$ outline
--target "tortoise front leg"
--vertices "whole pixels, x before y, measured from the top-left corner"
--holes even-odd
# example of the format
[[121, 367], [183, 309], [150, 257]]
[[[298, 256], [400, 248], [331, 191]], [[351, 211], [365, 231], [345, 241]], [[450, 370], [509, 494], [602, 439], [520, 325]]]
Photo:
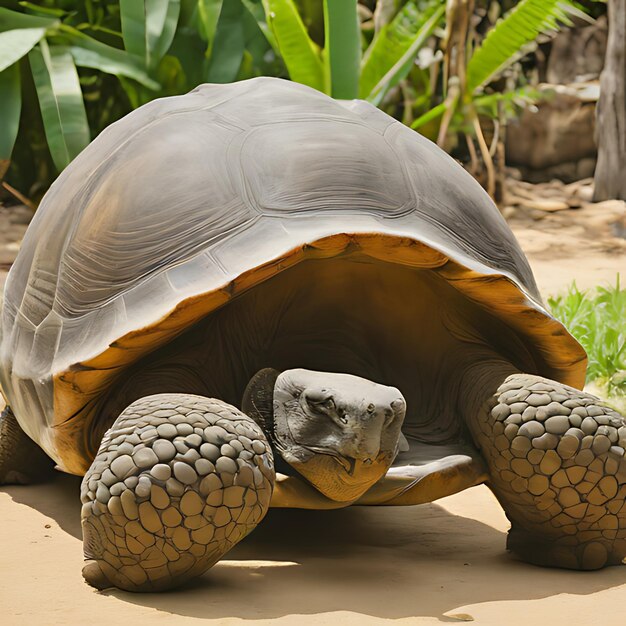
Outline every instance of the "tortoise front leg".
[[173, 588], [204, 572], [256, 527], [267, 511], [274, 482], [273, 458], [262, 430], [250, 418], [225, 402], [187, 394], [160, 394], [145, 397], [128, 406], [105, 435], [95, 460], [85, 476], [81, 487], [83, 539], [86, 562], [82, 572], [88, 583], [98, 588], [114, 586], [131, 591], [152, 591]]
[[26, 484], [42, 481], [51, 476], [54, 470], [54, 463], [50, 457], [22, 430], [10, 408], [6, 407], [0, 414], [0, 484]]
[[594, 396], [538, 376], [515, 374], [507, 377], [494, 394], [469, 421], [470, 429], [488, 464], [490, 472], [489, 485], [502, 505], [512, 525], [506, 546], [524, 560], [540, 565], [589, 570], [620, 563], [626, 556], [626, 420]]

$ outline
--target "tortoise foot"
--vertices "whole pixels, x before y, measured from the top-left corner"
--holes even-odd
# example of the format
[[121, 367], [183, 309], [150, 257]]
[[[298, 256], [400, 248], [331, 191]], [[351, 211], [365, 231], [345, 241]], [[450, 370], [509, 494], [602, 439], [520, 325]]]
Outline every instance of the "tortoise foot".
[[555, 539], [551, 539], [538, 535], [534, 532], [512, 527], [507, 536], [507, 549], [514, 553], [519, 559], [535, 565], [577, 570], [597, 570], [609, 565], [616, 565], [622, 562], [616, 550], [615, 542], [605, 538], [600, 533], [590, 534], [595, 538], [584, 542], [578, 537], [571, 535]]
[[0, 414], [0, 484], [29, 484], [43, 481], [52, 477], [54, 470], [54, 463], [38, 445], [23, 432], [10, 408], [6, 407]]
[[529, 375], [512, 375], [502, 384], [474, 427], [474, 433], [489, 466], [489, 483], [513, 524], [507, 546], [524, 560], [541, 565], [588, 570], [624, 562], [626, 555], [626, 420], [594, 396], [552, 381]]
[[83, 480], [81, 491], [85, 565], [82, 573], [87, 582], [98, 589], [114, 586], [130, 591], [155, 591], [173, 588], [204, 572], [256, 527], [267, 511], [274, 480], [273, 462], [270, 448], [260, 428], [248, 417], [233, 407], [218, 400], [183, 394], [161, 394], [142, 398], [126, 408], [104, 437], [97, 456]]

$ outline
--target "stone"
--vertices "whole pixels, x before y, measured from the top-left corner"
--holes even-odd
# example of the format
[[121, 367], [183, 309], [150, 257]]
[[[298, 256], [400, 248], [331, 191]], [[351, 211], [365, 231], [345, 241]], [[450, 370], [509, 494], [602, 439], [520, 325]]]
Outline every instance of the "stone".
[[114, 475], [121, 480], [123, 480], [127, 478], [129, 474], [133, 473], [138, 469], [129, 455], [122, 455], [114, 459], [111, 464], [110, 468]]
[[238, 486], [232, 486], [224, 490], [223, 503], [226, 507], [233, 508], [242, 506], [245, 492], [245, 488]]
[[545, 450], [552, 449], [556, 448], [559, 440], [557, 436], [551, 433], [546, 433], [539, 437], [532, 440], [532, 446], [538, 449]]
[[560, 469], [562, 461], [558, 454], [553, 450], [548, 450], [545, 454], [541, 462], [539, 467], [541, 472], [546, 475], [551, 475]]
[[200, 454], [209, 461], [214, 462], [221, 456], [220, 449], [216, 445], [209, 443], [203, 443], [200, 448]]
[[96, 492], [96, 497], [97, 501], [103, 504], [107, 504], [109, 500], [110, 496], [109, 489], [102, 483], [98, 485]]
[[570, 507], [576, 505], [580, 503], [580, 498], [578, 492], [574, 488], [570, 487], [564, 487], [559, 491], [557, 498], [560, 504], [564, 507]]
[[179, 526], [174, 531], [172, 535], [172, 540], [174, 544], [178, 550], [183, 551], [189, 549], [192, 543], [190, 539], [189, 531], [183, 527]]
[[190, 485], [194, 483], [198, 480], [198, 476], [194, 469], [188, 464], [183, 462], [178, 461], [174, 463], [173, 469], [174, 475], [181, 483], [186, 485]]
[[517, 413], [521, 414], [527, 407], [527, 403], [523, 402], [516, 402], [509, 405], [509, 406], [511, 413]]
[[521, 415], [523, 423], [524, 422], [529, 422], [530, 420], [534, 420], [537, 412], [537, 407], [532, 406], [528, 406], [523, 412]]
[[532, 406], [537, 407], [548, 405], [551, 401], [550, 395], [543, 393], [531, 393], [525, 400], [527, 404]]
[[252, 442], [252, 446], [253, 450], [256, 454], [264, 454], [266, 451], [266, 446], [262, 441], [256, 440]]
[[529, 492], [534, 495], [540, 495], [544, 493], [549, 487], [549, 483], [548, 479], [544, 476], [536, 474], [529, 478], [528, 485]]
[[142, 526], [148, 531], [152, 533], [156, 533], [162, 530], [162, 526], [161, 521], [154, 507], [148, 502], [144, 502], [139, 505], [139, 518]]
[[124, 514], [129, 520], [133, 520], [138, 519], [138, 510], [134, 492], [130, 490], [126, 490], [120, 495], [120, 500]]
[[611, 440], [606, 436], [601, 434], [595, 436], [593, 441], [592, 448], [593, 452], [598, 455], [608, 452], [611, 446]]
[[572, 466], [565, 469], [566, 473], [569, 480], [572, 485], [576, 485], [584, 479], [586, 472], [586, 468], [578, 466]]
[[557, 435], [564, 434], [570, 427], [570, 422], [567, 416], [557, 415], [558, 416], [548, 417], [545, 422], [545, 428], [547, 432], [553, 434]]
[[216, 474], [209, 474], [200, 482], [199, 489], [200, 493], [205, 496], [210, 493], [216, 491], [220, 491], [223, 487], [222, 481], [220, 479]]
[[180, 501], [180, 509], [185, 516], [192, 516], [200, 514], [204, 506], [204, 504], [196, 491], [186, 491]]
[[544, 425], [539, 422], [535, 421], [530, 421], [523, 424], [519, 429], [519, 435], [527, 437], [531, 439], [539, 437], [544, 434], [545, 430]]
[[204, 476], [210, 473], [215, 472], [215, 468], [214, 464], [210, 461], [203, 458], [201, 458], [196, 461], [194, 465], [195, 469], [199, 476]]
[[221, 506], [214, 515], [213, 519], [213, 523], [216, 527], [220, 527], [225, 526], [231, 521], [231, 517], [229, 509], [225, 506]]
[[171, 476], [171, 469], [169, 465], [160, 463], [151, 468], [150, 473], [156, 480], [163, 481], [167, 481]]
[[157, 432], [159, 436], [164, 439], [172, 439], [177, 436], [178, 432], [176, 426], [170, 423], [166, 423], [164, 424], [160, 424], [157, 428]]
[[158, 463], [159, 459], [152, 449], [146, 447], [137, 449], [133, 455], [133, 461], [138, 468], [145, 468], [150, 467]]
[[223, 472], [234, 474], [237, 472], [237, 465], [233, 459], [228, 457], [222, 456], [217, 461], [215, 464], [217, 472], [221, 474]]
[[176, 428], [178, 435], [183, 436], [191, 435], [193, 432], [193, 427], [188, 423], [184, 422], [177, 425]]
[[174, 527], [179, 526], [182, 522], [182, 517], [177, 509], [173, 507], [170, 507], [161, 513], [161, 518], [164, 525], [168, 527]]
[[151, 504], [157, 509], [166, 509], [170, 504], [170, 499], [166, 491], [161, 487], [157, 485], [152, 485], [151, 489], [150, 498]]
[[202, 443], [202, 437], [195, 433], [193, 433], [187, 436], [186, 436], [184, 441], [187, 445], [195, 448], [199, 447]]
[[210, 543], [213, 538], [215, 529], [212, 525], [208, 524], [203, 527], [196, 530], [192, 530], [191, 537], [193, 541], [205, 545]]
[[171, 495], [169, 496], [177, 497], [181, 496], [184, 492], [184, 485], [180, 482], [174, 478], [169, 478], [166, 482], [165, 486], [167, 491]]
[[587, 435], [593, 435], [596, 431], [598, 427], [598, 423], [591, 417], [586, 417], [582, 422], [580, 427], [583, 432]]
[[161, 439], [154, 442], [152, 449], [158, 458], [159, 461], [163, 462], [167, 462], [174, 458], [177, 452], [175, 447], [172, 442], [164, 439]]
[[135, 494], [138, 499], [145, 498], [149, 497], [150, 493], [151, 486], [151, 482], [147, 476], [140, 476], [138, 484], [135, 489]]
[[556, 449], [558, 454], [561, 458], [565, 460], [570, 458], [575, 455], [578, 450], [580, 443], [579, 439], [577, 437], [566, 434], [561, 439], [558, 444]]
[[511, 461], [511, 466], [512, 470], [520, 476], [527, 478], [531, 476], [535, 471], [530, 463], [525, 459], [516, 458]]
[[498, 421], [502, 421], [508, 417], [512, 413], [508, 405], [503, 403], [500, 403], [493, 408], [491, 412], [493, 417]]
[[504, 434], [509, 440], [510, 440], [514, 439], [518, 432], [519, 428], [516, 424], [509, 424], [505, 427]]

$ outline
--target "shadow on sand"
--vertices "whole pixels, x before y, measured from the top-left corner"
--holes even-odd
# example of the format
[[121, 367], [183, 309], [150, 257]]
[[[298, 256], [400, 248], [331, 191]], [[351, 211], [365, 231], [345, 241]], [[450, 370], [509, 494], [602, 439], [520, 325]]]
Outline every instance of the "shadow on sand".
[[[543, 569], [517, 562], [505, 552], [505, 535], [480, 522], [452, 514], [436, 504], [391, 508], [359, 507], [327, 512], [291, 510], [272, 510], [257, 530], [233, 550], [226, 559], [184, 589], [162, 594], [135, 594], [114, 590], [103, 592], [123, 602], [154, 608], [165, 613], [203, 618], [269, 619], [295, 614], [305, 615], [338, 611], [350, 611], [376, 617], [392, 618], [430, 616], [449, 621], [443, 614], [464, 605], [495, 601], [539, 599], [563, 593], [588, 595], [626, 582], [626, 568], [613, 567], [602, 571], [586, 573]], [[55, 520], [65, 532], [80, 539], [79, 478], [59, 475], [53, 482], [40, 486], [2, 488], [14, 501], [26, 505]]]

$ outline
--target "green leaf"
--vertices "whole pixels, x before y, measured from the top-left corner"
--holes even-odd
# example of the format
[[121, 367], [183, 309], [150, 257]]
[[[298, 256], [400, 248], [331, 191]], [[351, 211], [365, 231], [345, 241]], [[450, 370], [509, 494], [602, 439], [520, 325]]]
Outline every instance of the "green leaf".
[[362, 62], [360, 85], [360, 97], [367, 98], [375, 87], [384, 76], [410, 48], [426, 21], [441, 4], [441, 0], [431, 0], [426, 10], [420, 11], [413, 1], [406, 3], [389, 24], [383, 26], [367, 49]]
[[220, 83], [226, 83], [234, 81], [237, 77], [244, 56], [245, 46], [245, 39], [243, 19], [243, 6], [240, 0], [228, 0], [221, 10], [215, 34], [213, 50], [208, 75], [209, 82]]
[[319, 48], [310, 38], [295, 5], [293, 0], [263, 0], [266, 18], [275, 37], [281, 55], [292, 80], [312, 87], [324, 92], [326, 84], [325, 76], [326, 72], [321, 57]]
[[21, 29], [42, 28], [47, 29], [57, 24], [58, 20], [54, 18], [49, 18], [30, 15], [14, 11], [4, 8], [0, 8], [0, 33], [5, 31]]
[[69, 47], [69, 51], [74, 59], [75, 64], [80, 67], [85, 67], [99, 70], [103, 72], [117, 76], [124, 76], [135, 80], [139, 83], [152, 90], [157, 91], [160, 87], [159, 83], [152, 79], [133, 57], [122, 51], [93, 40], [87, 45], [75, 45]]
[[2, 171], [6, 169], [3, 165], [2, 161], [9, 162], [18, 132], [21, 109], [21, 90], [19, 64], [15, 63], [0, 73], [0, 92], [2, 96], [0, 99], [0, 120], [2, 120], [2, 124], [0, 124], [0, 180], [2, 177]]
[[143, 0], [119, 0], [121, 25], [123, 39], [125, 50], [131, 54], [145, 60], [146, 42], [145, 7]]
[[443, 102], [436, 106], [431, 109], [412, 122], [411, 127], [412, 129], [416, 129], [443, 115], [447, 107], [447, 103]]
[[29, 52], [44, 36], [46, 28], [24, 28], [24, 29], [4, 31], [0, 33], [0, 72], [12, 65]]
[[20, 1], [19, 4], [20, 6], [40, 14], [45, 15], [53, 16], [57, 18], [61, 18], [69, 13], [61, 8], [45, 7], [26, 1]]
[[[375, 104], [379, 104], [388, 90], [398, 84], [408, 74], [419, 51], [440, 23], [445, 12], [445, 5], [439, 4], [428, 18], [419, 27], [417, 31], [410, 40], [409, 45], [398, 46], [393, 64], [369, 91], [365, 88], [362, 92], [362, 97]], [[381, 35], [395, 24], [395, 19], [386, 29], [381, 29]], [[380, 63], [382, 68], [387, 64], [388, 59]], [[386, 56], [383, 45], [381, 54]], [[398, 58], [397, 54], [400, 50], [404, 50]], [[371, 72], [376, 76], [376, 71]]]
[[72, 56], [66, 48], [59, 46], [49, 47], [44, 39], [29, 54], [29, 59], [43, 119], [45, 132], [51, 154], [57, 169], [62, 170], [86, 147], [90, 139], [89, 129], [77, 72]]
[[242, 3], [256, 22], [259, 28], [274, 51], [278, 54], [280, 54], [278, 45], [271, 29], [268, 24], [262, 4], [259, 0], [242, 0]]
[[206, 39], [208, 43], [207, 50], [207, 56], [210, 56], [214, 41], [216, 31], [223, 4], [223, 0], [198, 0], [198, 12]]
[[325, 50], [327, 66], [327, 75], [331, 84], [327, 86], [327, 90], [334, 98], [347, 99], [358, 98], [359, 89], [360, 59], [361, 55], [360, 32], [357, 10], [357, 0], [324, 0]]
[[120, 0], [120, 13], [123, 39], [125, 48], [128, 52], [142, 59], [147, 67], [152, 68], [156, 67], [171, 45], [176, 29], [180, 12], [180, 0]]
[[180, 12], [180, 0], [145, 0], [146, 12], [146, 63], [148, 67], [156, 67], [170, 48], [176, 29]]
[[559, 28], [559, 22], [570, 23], [567, 14], [572, 6], [568, 0], [521, 0], [514, 8], [491, 29], [468, 63], [467, 70], [467, 93], [472, 94], [489, 82], [517, 60], [525, 47], [536, 39], [539, 34]]

